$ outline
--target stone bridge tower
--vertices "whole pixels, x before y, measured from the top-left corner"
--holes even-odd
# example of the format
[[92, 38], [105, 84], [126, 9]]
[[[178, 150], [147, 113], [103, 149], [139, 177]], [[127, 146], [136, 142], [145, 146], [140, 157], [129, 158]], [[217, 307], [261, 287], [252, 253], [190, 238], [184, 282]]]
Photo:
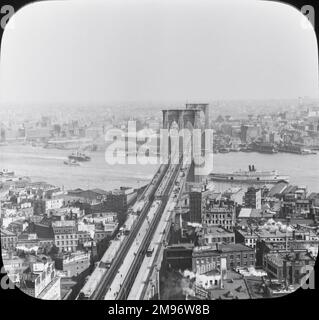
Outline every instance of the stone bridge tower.
[[[210, 115], [209, 104], [197, 104], [186, 104], [186, 109], [179, 109], [163, 110], [163, 129], [169, 130], [175, 128], [179, 130], [188, 129], [192, 132], [192, 164], [188, 179], [189, 181], [200, 182], [207, 176], [212, 169], [212, 163], [209, 163], [209, 158], [211, 153], [212, 137], [210, 127]], [[202, 161], [197, 160], [196, 156], [194, 153], [194, 149], [199, 150]], [[181, 152], [183, 145], [182, 138], [180, 137], [179, 147]], [[171, 154], [171, 144], [169, 139], [168, 154]], [[195, 131], [197, 135], [196, 140], [195, 138]]]

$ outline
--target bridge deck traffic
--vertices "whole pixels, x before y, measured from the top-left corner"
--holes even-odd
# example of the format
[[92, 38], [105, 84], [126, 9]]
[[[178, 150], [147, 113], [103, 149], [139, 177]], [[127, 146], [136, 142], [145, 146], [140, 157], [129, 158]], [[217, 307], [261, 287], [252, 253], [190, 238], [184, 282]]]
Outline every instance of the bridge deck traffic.
[[[175, 185], [159, 222], [155, 232], [151, 241], [151, 245], [154, 249], [153, 255], [149, 256], [145, 256], [142, 263], [128, 296], [128, 300], [136, 300], [143, 299], [143, 295], [154, 267], [155, 267], [156, 261], [158, 257], [159, 251], [161, 250], [164, 240], [165, 242], [166, 235], [169, 231], [172, 213], [177, 203], [179, 197], [177, 195], [175, 198], [175, 194], [180, 192], [181, 190], [179, 186]], [[179, 180], [183, 177], [180, 173], [176, 181], [179, 183]]]
[[124, 260], [112, 282], [112, 284], [106, 294], [104, 300], [112, 300], [116, 299], [117, 295], [121, 288], [124, 280], [135, 258], [138, 253], [140, 246], [149, 228], [150, 223], [154, 218], [159, 208], [160, 201], [155, 201], [149, 211], [149, 212], [140, 229], [139, 232], [134, 241], [131, 245]]

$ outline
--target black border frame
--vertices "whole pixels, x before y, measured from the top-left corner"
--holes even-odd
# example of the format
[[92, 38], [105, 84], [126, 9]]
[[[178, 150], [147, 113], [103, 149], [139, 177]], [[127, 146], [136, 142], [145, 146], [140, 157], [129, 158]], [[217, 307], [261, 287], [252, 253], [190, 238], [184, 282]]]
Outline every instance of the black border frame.
[[[92, 317], [112, 318], [118, 316], [112, 316], [107, 314], [108, 307], [112, 306], [116, 303], [121, 306], [142, 306], [144, 310], [148, 309], [150, 312], [143, 311], [140, 318], [149, 317], [167, 317], [167, 315], [151, 315], [152, 305], [171, 305], [175, 304], [182, 305], [210, 305], [210, 313], [207, 315], [192, 315], [197, 318], [204, 318], [217, 319], [234, 317], [237, 318], [259, 318], [264, 316], [270, 319], [275, 318], [294, 318], [311, 317], [315, 316], [316, 310], [316, 303], [319, 291], [318, 280], [319, 276], [317, 259], [315, 269], [315, 288], [306, 290], [300, 289], [293, 293], [283, 297], [270, 299], [238, 300], [227, 301], [223, 300], [205, 301], [119, 301], [115, 302], [111, 301], [78, 301], [74, 302], [69, 300], [61, 301], [47, 301], [31, 298], [16, 288], [4, 290], [0, 288], [1, 314], [16, 317], [28, 317], [43, 318], [48, 316], [57, 317], [81, 317], [86, 318], [88, 315]], [[316, 13], [314, 27], [318, 40], [319, 22], [319, 11], [318, 0], [286, 0], [284, 1], [273, 1], [293, 6], [300, 11], [303, 6], [310, 5], [314, 8]], [[24, 6], [35, 2], [50, 1], [50, 0], [29, 1], [25, 0], [20, 1], [14, 0], [7, 0], [0, 7], [4, 5], [9, 5], [13, 6], [16, 12]], [[189, 316], [175, 314], [174, 318], [190, 317]], [[0, 43], [2, 39], [3, 29], [0, 27]], [[0, 258], [0, 268], [3, 266], [1, 256]], [[135, 318], [135, 316], [125, 316], [125, 318]], [[255, 0], [258, 1], [271, 1], [269, 0]], [[1, 274], [1, 278], [5, 275]]]

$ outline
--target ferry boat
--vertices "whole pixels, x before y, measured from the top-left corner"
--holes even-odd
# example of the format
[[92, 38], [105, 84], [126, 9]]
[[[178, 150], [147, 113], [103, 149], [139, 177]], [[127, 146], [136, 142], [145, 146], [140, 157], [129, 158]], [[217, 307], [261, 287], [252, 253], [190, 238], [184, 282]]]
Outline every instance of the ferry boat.
[[74, 153], [72, 153], [72, 154], [68, 156], [69, 160], [73, 160], [81, 162], [86, 161], [90, 161], [91, 159], [90, 157], [82, 153], [78, 152]]
[[289, 176], [281, 175], [278, 174], [277, 170], [267, 171], [260, 171], [256, 170], [254, 165], [249, 165], [249, 171], [242, 171], [242, 170], [231, 173], [212, 173], [208, 176], [214, 181], [232, 182], [255, 183], [266, 183], [270, 184], [275, 183], [279, 181], [284, 181], [289, 182]]

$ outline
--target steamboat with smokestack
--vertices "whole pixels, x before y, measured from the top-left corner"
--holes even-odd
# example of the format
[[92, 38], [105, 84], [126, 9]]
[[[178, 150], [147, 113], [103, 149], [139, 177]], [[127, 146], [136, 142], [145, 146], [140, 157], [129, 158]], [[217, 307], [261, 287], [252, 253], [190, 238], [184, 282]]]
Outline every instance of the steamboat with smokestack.
[[248, 165], [248, 171], [242, 170], [237, 171], [232, 173], [210, 173], [210, 177], [213, 181], [228, 182], [232, 182], [260, 184], [274, 184], [281, 181], [289, 182], [289, 176], [284, 175], [280, 175], [277, 170], [267, 171], [261, 171], [256, 169], [254, 165]]

